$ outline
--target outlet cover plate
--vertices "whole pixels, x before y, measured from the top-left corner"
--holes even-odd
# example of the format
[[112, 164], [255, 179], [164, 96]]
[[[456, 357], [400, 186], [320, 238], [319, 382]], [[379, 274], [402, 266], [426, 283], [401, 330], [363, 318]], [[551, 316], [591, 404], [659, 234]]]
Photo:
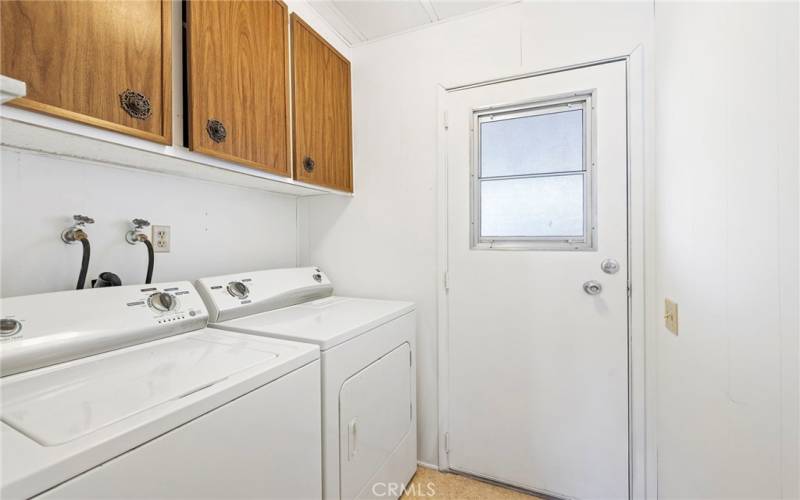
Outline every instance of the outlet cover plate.
[[669, 299], [665, 299], [665, 304], [664, 317], [665, 325], [666, 329], [675, 335], [678, 335], [678, 307], [677, 303]]
[[170, 252], [171, 246], [171, 235], [170, 226], [162, 225], [152, 225], [152, 235], [151, 239], [155, 253], [166, 253]]

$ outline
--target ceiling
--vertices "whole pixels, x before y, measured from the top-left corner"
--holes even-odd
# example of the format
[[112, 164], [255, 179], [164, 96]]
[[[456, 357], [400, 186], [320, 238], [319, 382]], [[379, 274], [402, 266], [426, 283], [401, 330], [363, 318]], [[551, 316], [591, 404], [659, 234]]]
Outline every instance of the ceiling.
[[496, 6], [513, 2], [509, 0], [475, 0], [471, 1], [455, 0], [315, 0], [310, 3], [322, 16], [351, 46], [430, 25]]

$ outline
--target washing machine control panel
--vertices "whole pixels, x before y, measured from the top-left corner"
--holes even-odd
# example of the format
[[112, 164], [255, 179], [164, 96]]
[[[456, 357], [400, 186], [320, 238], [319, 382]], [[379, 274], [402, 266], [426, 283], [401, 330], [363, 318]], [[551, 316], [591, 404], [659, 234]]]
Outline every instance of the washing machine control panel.
[[0, 299], [0, 376], [4, 376], [174, 335], [205, 328], [208, 321], [208, 314], [201, 297], [189, 281], [156, 284], [110, 287], [67, 291]]
[[140, 296], [134, 300], [127, 301], [126, 305], [132, 309], [141, 309], [143, 313], [150, 317], [152, 322], [158, 325], [190, 322], [202, 317], [206, 317], [207, 312], [203, 304], [202, 299], [193, 287], [180, 284], [169, 286], [149, 286], [139, 289]]

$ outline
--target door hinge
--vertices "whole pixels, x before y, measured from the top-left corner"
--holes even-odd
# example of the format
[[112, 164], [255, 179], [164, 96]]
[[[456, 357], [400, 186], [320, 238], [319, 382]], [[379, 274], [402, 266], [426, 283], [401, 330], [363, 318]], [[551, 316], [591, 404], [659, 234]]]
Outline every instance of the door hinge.
[[632, 296], [632, 286], [630, 282], [628, 282], [627, 285], [627, 296], [630, 297]]
[[412, 357], [412, 353], [413, 352], [409, 351], [409, 366], [413, 366]]
[[446, 432], [444, 435], [444, 448], [446, 453], [449, 454], [450, 452], [449, 435], [450, 434]]
[[443, 125], [445, 130], [448, 130], [449, 126], [448, 117], [448, 113], [446, 110], [443, 114]]
[[448, 272], [444, 272], [443, 275], [443, 284], [445, 292], [446, 294], [449, 290], [449, 283]]

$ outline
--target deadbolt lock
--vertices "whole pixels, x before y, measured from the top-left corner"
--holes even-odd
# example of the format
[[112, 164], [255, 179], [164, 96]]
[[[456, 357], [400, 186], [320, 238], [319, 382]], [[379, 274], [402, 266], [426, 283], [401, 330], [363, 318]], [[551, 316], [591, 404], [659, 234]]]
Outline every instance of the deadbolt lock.
[[620, 267], [619, 263], [614, 259], [609, 259], [602, 260], [601, 266], [601, 270], [607, 274], [615, 274], [619, 271]]

